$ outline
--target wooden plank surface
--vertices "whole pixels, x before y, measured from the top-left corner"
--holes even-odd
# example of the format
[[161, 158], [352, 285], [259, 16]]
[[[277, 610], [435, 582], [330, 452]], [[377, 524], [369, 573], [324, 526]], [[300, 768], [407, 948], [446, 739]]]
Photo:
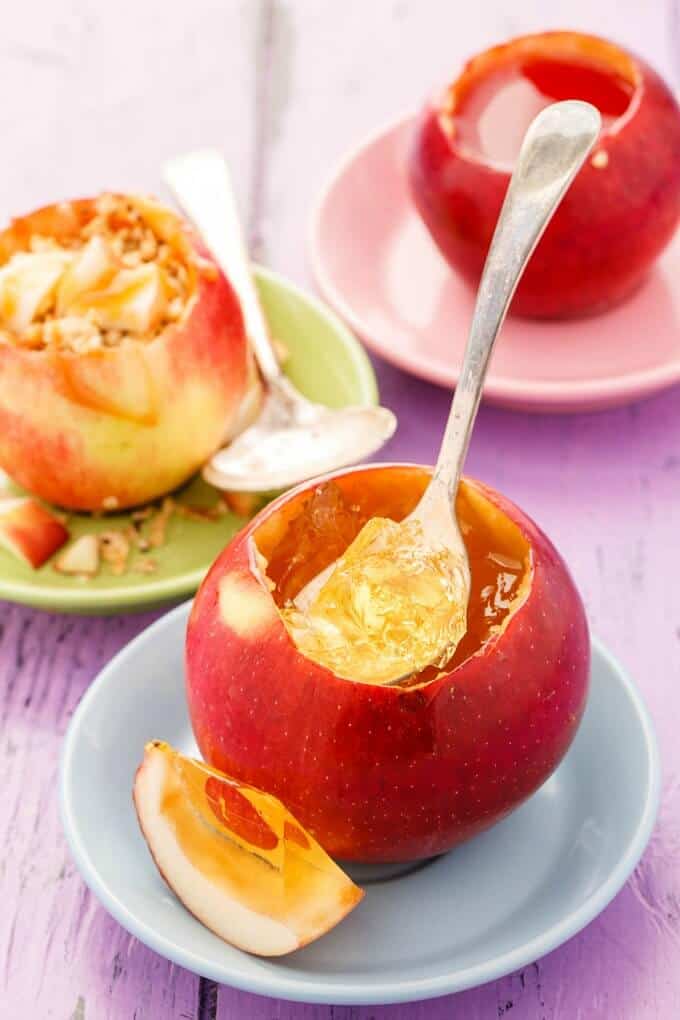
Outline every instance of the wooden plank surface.
[[[514, 1020], [671, 1020], [680, 1015], [680, 748], [676, 734], [680, 705], [680, 403], [677, 390], [637, 406], [603, 414], [551, 419], [483, 408], [470, 454], [469, 471], [503, 490], [539, 521], [566, 557], [585, 596], [593, 627], [635, 675], [656, 721], [665, 765], [665, 801], [657, 833], [635, 877], [603, 915], [564, 947], [524, 971], [480, 989], [427, 1004], [366, 1008], [302, 1006], [260, 998], [202, 981], [169, 964], [128, 936], [87, 893], [67, 854], [57, 815], [56, 773], [60, 741], [73, 709], [91, 679], [117, 649], [149, 623], [152, 615], [103, 620], [69, 618], [3, 605], [0, 617], [0, 841], [0, 1020], [26, 1016], [59, 1020], [379, 1020], [489, 1020], [508, 1015]], [[637, 48], [670, 76], [672, 69], [666, 5], [608, 1], [553, 2], [548, 20], [542, 0], [464, 5], [444, 0], [346, 0], [341, 4], [326, 0], [195, 0], [181, 10], [167, 3], [120, 0], [115, 6], [27, 1], [13, 7], [0, 41], [1, 127], [4, 153], [1, 216], [58, 197], [112, 187], [158, 190], [157, 166], [170, 153], [206, 143], [222, 146], [232, 163], [254, 250], [259, 258], [305, 283], [304, 237], [311, 201], [340, 156], [361, 137], [418, 101], [468, 53], [502, 36], [551, 24], [603, 31]], [[446, 413], [448, 394], [379, 363], [383, 400], [399, 412], [401, 425], [388, 453], [406, 459], [429, 460]]]

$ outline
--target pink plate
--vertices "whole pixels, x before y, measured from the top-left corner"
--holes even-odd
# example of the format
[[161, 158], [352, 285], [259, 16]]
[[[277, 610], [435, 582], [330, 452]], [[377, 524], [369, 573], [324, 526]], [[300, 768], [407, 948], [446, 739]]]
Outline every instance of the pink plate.
[[[409, 115], [371, 138], [346, 159], [325, 191], [313, 216], [309, 244], [312, 270], [321, 293], [377, 354], [411, 373], [445, 386], [455, 385], [473, 306], [473, 292], [444, 262], [418, 216], [408, 194], [405, 165], [413, 118]], [[509, 317], [499, 339], [485, 389], [486, 401], [520, 410], [563, 412], [601, 409], [640, 399], [680, 381], [680, 237], [679, 233], [644, 286], [626, 303], [602, 316], [566, 322], [539, 322]]]

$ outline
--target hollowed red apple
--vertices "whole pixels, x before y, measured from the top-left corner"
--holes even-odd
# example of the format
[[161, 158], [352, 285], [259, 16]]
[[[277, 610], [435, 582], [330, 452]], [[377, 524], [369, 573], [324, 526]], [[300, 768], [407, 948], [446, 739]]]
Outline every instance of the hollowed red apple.
[[0, 465], [21, 485], [54, 504], [86, 510], [123, 508], [148, 501], [180, 485], [205, 461], [235, 424], [244, 400], [257, 387], [239, 304], [229, 284], [180, 218], [157, 202], [139, 197], [107, 195], [49, 206], [13, 221], [0, 235]]
[[449, 264], [474, 285], [479, 279], [523, 133], [538, 110], [553, 100], [576, 98], [593, 102], [603, 114], [603, 130], [594, 150], [567, 193], [529, 263], [511, 306], [516, 314], [537, 317], [565, 317], [600, 312], [619, 302], [636, 288], [675, 231], [680, 215], [680, 108], [669, 88], [647, 63], [604, 39], [572, 32], [549, 32], [518, 38], [473, 57], [440, 99], [427, 105], [417, 125], [408, 167], [412, 194], [423, 221]]
[[457, 509], [471, 562], [472, 588], [466, 636], [443, 671], [427, 670], [402, 689], [344, 680], [301, 655], [281, 620], [280, 607], [348, 546], [366, 519], [378, 515], [401, 519], [416, 505], [428, 479], [427, 469], [413, 466], [373, 466], [334, 475], [328, 488], [303, 487], [268, 506], [223, 551], [197, 593], [188, 629], [186, 652], [188, 704], [201, 754], [215, 767], [279, 797], [330, 854], [340, 858], [371, 861], [410, 860], [440, 853], [494, 823], [523, 801], [547, 779], [569, 747], [584, 708], [589, 670], [589, 638], [582, 604], [565, 565], [545, 535], [512, 502], [476, 481], [462, 484]]

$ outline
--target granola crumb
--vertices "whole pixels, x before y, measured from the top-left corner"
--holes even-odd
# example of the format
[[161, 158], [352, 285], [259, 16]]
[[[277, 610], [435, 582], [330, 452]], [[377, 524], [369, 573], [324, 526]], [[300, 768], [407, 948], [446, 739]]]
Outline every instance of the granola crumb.
[[120, 258], [121, 263], [127, 268], [135, 268], [140, 265], [142, 260], [140, 252], [134, 249], [130, 249], [123, 252]]
[[261, 498], [258, 494], [252, 493], [230, 492], [226, 492], [223, 497], [227, 508], [232, 512], [239, 516], [248, 517], [254, 513], [260, 502]]
[[133, 511], [130, 516], [133, 523], [136, 524], [147, 520], [154, 514], [155, 510], [154, 505], [148, 505]]
[[220, 516], [216, 506], [212, 507], [193, 506], [191, 505], [178, 503], [175, 509], [178, 516], [191, 520], [210, 521], [214, 521]]
[[103, 331], [102, 335], [103, 341], [105, 346], [117, 346], [123, 337], [122, 331], [115, 329], [108, 329]]
[[154, 573], [158, 567], [157, 561], [150, 557], [144, 557], [137, 560], [133, 568], [134, 572], [147, 575]]
[[148, 540], [152, 548], [158, 548], [164, 545], [166, 540], [166, 532], [168, 523], [175, 510], [176, 505], [173, 497], [165, 497], [159, 510], [150, 522], [148, 534]]
[[176, 321], [181, 317], [184, 306], [184, 303], [180, 297], [176, 297], [171, 299], [167, 307], [167, 317], [169, 321]]
[[158, 246], [154, 235], [148, 230], [139, 246], [139, 253], [142, 259], [146, 261], [152, 260], [156, 257], [158, 250]]
[[101, 534], [99, 538], [100, 549], [102, 560], [109, 565], [113, 574], [119, 577], [125, 573], [130, 552], [130, 543], [123, 531], [111, 530]]

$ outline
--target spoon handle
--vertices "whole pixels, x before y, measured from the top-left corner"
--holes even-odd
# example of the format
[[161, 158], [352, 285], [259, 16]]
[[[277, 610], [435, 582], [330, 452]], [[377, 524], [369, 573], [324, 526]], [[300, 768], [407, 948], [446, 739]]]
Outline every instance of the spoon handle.
[[252, 274], [227, 163], [217, 150], [205, 149], [174, 158], [165, 165], [163, 176], [178, 203], [197, 230], [238, 296], [245, 322], [246, 330], [261, 372], [267, 382], [276, 383], [281, 379], [282, 373], [271, 342], [267, 325]]
[[591, 104], [570, 100], [551, 105], [540, 112], [531, 124], [525, 136], [498, 221], [481, 279], [461, 373], [457, 384], [433, 479], [432, 494], [445, 495], [449, 508], [455, 495], [480, 401], [490, 356], [509, 304], [528, 261], [553, 214], [596, 139], [601, 125], [600, 114]]

